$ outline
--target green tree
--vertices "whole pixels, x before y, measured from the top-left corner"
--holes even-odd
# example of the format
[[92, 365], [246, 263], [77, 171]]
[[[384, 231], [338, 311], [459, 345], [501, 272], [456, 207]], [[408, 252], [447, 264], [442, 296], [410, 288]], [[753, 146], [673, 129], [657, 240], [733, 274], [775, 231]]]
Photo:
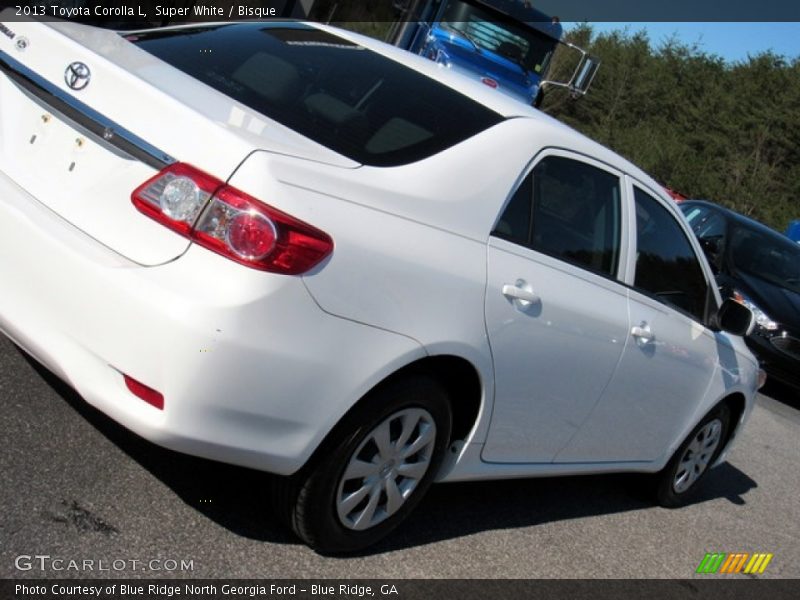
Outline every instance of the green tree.
[[[791, 219], [800, 218], [800, 61], [766, 52], [733, 64], [673, 39], [654, 49], [645, 33], [623, 30], [596, 36], [587, 24], [568, 33], [569, 39], [601, 58], [602, 64], [588, 95], [574, 102], [561, 90], [552, 89], [546, 97], [542, 109], [628, 158], [663, 183], [692, 197], [706, 198], [758, 219], [782, 231]], [[555, 61], [553, 70], [565, 68], [565, 63]]]

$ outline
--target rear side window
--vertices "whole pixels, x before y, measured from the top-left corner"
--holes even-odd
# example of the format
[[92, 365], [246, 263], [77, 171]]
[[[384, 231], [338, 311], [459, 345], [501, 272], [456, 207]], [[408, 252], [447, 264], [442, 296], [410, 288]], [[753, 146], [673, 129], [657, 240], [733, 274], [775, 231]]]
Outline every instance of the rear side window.
[[467, 97], [407, 67], [339, 37], [302, 24], [243, 23], [217, 26], [150, 32], [127, 37], [141, 48], [217, 90], [327, 147], [362, 164], [381, 166], [394, 166], [421, 160], [460, 142], [501, 121], [501, 116]]
[[522, 183], [510, 200], [493, 233], [497, 236], [607, 276], [615, 276], [619, 259], [620, 237], [620, 181], [617, 176], [583, 162], [551, 155], [540, 161]]
[[706, 303], [709, 297], [709, 289], [698, 259], [685, 234], [672, 214], [655, 199], [635, 187], [635, 197], [637, 225], [637, 257], [634, 286], [663, 302], [687, 313], [700, 322], [704, 322]]

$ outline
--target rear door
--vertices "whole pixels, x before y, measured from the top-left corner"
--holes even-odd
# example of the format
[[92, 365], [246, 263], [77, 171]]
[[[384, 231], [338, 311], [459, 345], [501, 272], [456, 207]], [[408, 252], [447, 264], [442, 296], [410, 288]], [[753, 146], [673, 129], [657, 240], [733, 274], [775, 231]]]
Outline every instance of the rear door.
[[625, 345], [628, 326], [627, 291], [617, 280], [626, 238], [622, 224], [621, 204], [622, 182], [620, 174], [593, 160], [553, 150], [539, 157], [510, 199], [489, 240], [486, 320], [495, 369], [495, 402], [483, 459], [492, 462], [550, 462], [583, 425], [612, 377]]

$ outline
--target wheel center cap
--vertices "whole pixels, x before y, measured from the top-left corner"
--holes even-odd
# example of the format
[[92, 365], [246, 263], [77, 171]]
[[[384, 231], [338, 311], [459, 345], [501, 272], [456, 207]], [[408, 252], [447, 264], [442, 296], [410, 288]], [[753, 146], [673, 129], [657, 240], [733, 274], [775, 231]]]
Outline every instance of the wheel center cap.
[[383, 478], [388, 478], [392, 473], [396, 465], [395, 459], [391, 459], [385, 463], [382, 467], [378, 475]]

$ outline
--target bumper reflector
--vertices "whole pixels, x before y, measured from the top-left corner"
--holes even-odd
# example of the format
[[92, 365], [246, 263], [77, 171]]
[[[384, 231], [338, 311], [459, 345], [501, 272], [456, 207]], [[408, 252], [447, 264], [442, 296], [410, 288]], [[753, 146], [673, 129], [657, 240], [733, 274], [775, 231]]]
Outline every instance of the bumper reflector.
[[123, 374], [124, 380], [128, 389], [135, 395], [149, 404], [162, 411], [164, 407], [164, 398], [161, 393], [141, 383], [127, 375]]
[[758, 376], [758, 389], [762, 389], [765, 384], [767, 379], [767, 374], [763, 369], [759, 369]]

